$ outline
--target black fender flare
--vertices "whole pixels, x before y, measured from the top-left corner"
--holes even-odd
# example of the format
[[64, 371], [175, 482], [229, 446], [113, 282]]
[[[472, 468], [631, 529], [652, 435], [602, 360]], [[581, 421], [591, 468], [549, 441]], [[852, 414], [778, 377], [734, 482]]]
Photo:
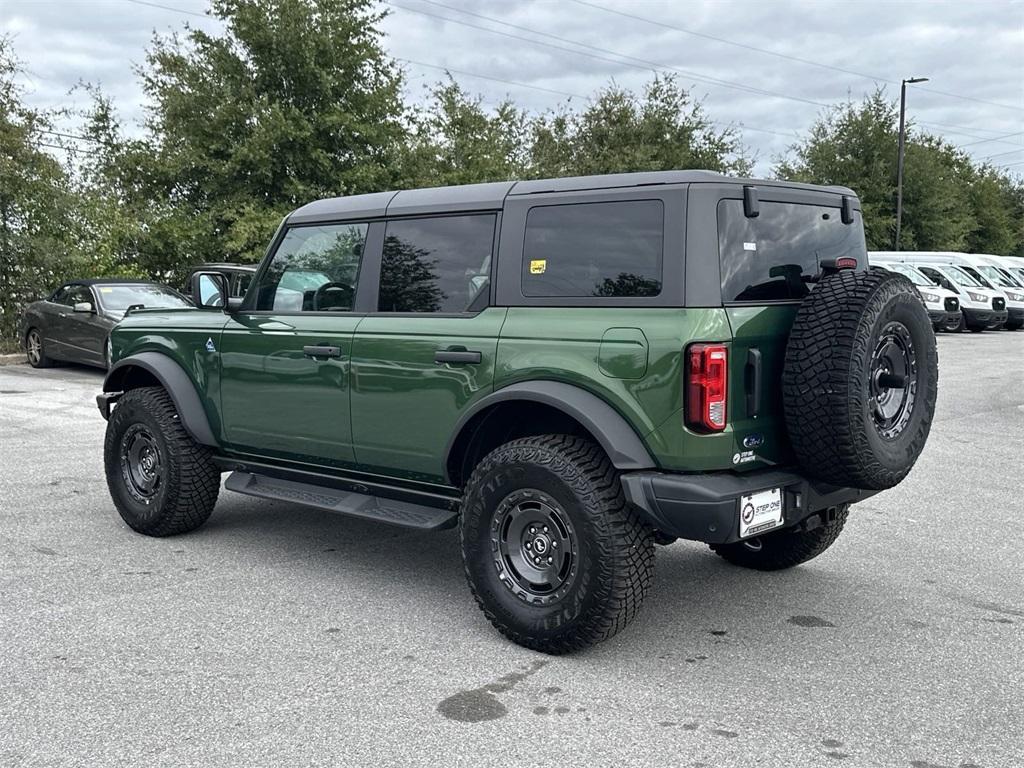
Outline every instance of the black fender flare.
[[450, 480], [447, 470], [454, 450], [470, 421], [487, 409], [499, 403], [513, 401], [537, 402], [557, 409], [579, 422], [599, 443], [617, 469], [627, 471], [656, 468], [657, 464], [635, 430], [619, 412], [604, 400], [583, 388], [563, 382], [548, 380], [537, 380], [513, 384], [497, 390], [477, 401], [457, 422], [445, 450], [446, 480]]
[[188, 433], [200, 444], [217, 447], [218, 443], [214, 435], [194, 384], [182, 366], [169, 356], [158, 352], [140, 352], [119, 360], [109, 370], [104, 380], [103, 389], [104, 393], [123, 392], [125, 379], [132, 368], [137, 368], [145, 371], [156, 379], [168, 393], [174, 404], [182, 424]]

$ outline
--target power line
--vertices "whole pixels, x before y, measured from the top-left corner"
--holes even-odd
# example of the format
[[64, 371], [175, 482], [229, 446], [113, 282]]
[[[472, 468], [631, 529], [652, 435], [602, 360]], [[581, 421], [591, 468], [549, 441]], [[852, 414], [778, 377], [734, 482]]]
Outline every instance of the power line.
[[78, 140], [88, 141], [96, 143], [103, 143], [98, 139], [52, 130], [44, 129], [37, 129], [39, 133], [40, 133]]
[[[616, 15], [641, 21], [661, 27], [772, 56], [804, 64], [890, 84], [897, 84], [899, 81], [872, 75], [812, 60], [786, 54], [734, 41], [681, 27], [647, 17], [621, 11], [584, 0], [572, 0], [572, 2]], [[962, 99], [1018, 111], [1024, 111], [1024, 107], [1020, 107], [925, 87], [918, 86], [918, 90], [954, 98]]]
[[207, 19], [211, 19], [213, 18], [204, 13], [176, 8], [143, 0], [126, 0], [124, 1], [143, 6], [146, 6], [180, 13]]
[[435, 69], [458, 74], [465, 76], [498, 82], [505, 84], [544, 92], [557, 95], [586, 100], [589, 97], [578, 94], [556, 90], [530, 84], [459, 70], [445, 66], [429, 64], [424, 62], [403, 58], [396, 57], [396, 60], [423, 67]]
[[461, 20], [398, 4], [390, 0], [384, 0], [389, 5], [398, 9], [446, 21], [539, 46], [550, 48], [622, 66], [628, 66], [645, 71], [671, 70], [697, 81], [734, 89], [758, 95], [771, 96], [828, 108], [831, 104], [715, 78], [618, 52], [512, 24], [471, 12], [459, 11], [502, 25], [527, 31], [533, 34], [554, 39], [584, 48], [610, 54], [619, 57], [619, 60], [520, 36]]
[[1012, 155], [1024, 151], [1024, 147], [1019, 148], [1021, 149], [1012, 150], [1005, 152], [1003, 152], [985, 157], [984, 160], [991, 160], [995, 158], [1002, 157], [1008, 155]]
[[962, 145], [961, 148], [977, 144], [995, 141], [1016, 136], [1024, 135], [1024, 131], [1017, 131], [1008, 134], [988, 139], [982, 139], [977, 141]]

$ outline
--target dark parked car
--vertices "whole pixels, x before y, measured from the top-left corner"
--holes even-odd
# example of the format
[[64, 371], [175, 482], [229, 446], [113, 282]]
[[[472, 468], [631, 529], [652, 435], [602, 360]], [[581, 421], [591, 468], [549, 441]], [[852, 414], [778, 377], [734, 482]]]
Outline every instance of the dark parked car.
[[32, 367], [46, 367], [55, 361], [71, 361], [105, 368], [109, 367], [109, 332], [123, 318], [130, 307], [178, 308], [191, 306], [191, 302], [183, 295], [166, 286], [146, 281], [119, 279], [75, 280], [63, 285], [47, 298], [28, 305], [23, 313], [20, 336]]
[[[228, 296], [234, 298], [240, 298], [244, 297], [256, 271], [257, 265], [236, 263], [211, 263], [196, 266], [192, 269], [186, 282], [184, 291], [188, 295], [193, 295], [195, 287], [194, 282], [195, 276], [201, 272], [215, 272], [224, 276], [226, 282]], [[204, 300], [210, 300], [210, 296], [204, 296]]]

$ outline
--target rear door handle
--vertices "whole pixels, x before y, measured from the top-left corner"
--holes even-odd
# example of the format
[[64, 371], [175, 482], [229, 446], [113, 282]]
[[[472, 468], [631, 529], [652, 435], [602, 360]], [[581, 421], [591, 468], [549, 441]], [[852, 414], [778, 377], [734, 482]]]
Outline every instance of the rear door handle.
[[480, 364], [482, 359], [480, 351], [471, 351], [463, 349], [449, 349], [447, 350], [438, 350], [435, 354], [434, 359], [435, 363], [450, 363], [473, 364]]
[[336, 346], [307, 345], [303, 347], [303, 352], [306, 357], [315, 358], [341, 358], [341, 348]]
[[63, 312], [58, 313], [58, 315], [59, 318], [65, 318], [68, 316], [67, 313]]

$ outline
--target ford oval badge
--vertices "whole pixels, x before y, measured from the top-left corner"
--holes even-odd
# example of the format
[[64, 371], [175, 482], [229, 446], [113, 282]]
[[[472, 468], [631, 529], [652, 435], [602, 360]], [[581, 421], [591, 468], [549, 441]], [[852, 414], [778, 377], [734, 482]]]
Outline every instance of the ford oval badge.
[[743, 446], [746, 448], [751, 449], [763, 446], [764, 440], [763, 434], [758, 433], [747, 435], [743, 440]]

